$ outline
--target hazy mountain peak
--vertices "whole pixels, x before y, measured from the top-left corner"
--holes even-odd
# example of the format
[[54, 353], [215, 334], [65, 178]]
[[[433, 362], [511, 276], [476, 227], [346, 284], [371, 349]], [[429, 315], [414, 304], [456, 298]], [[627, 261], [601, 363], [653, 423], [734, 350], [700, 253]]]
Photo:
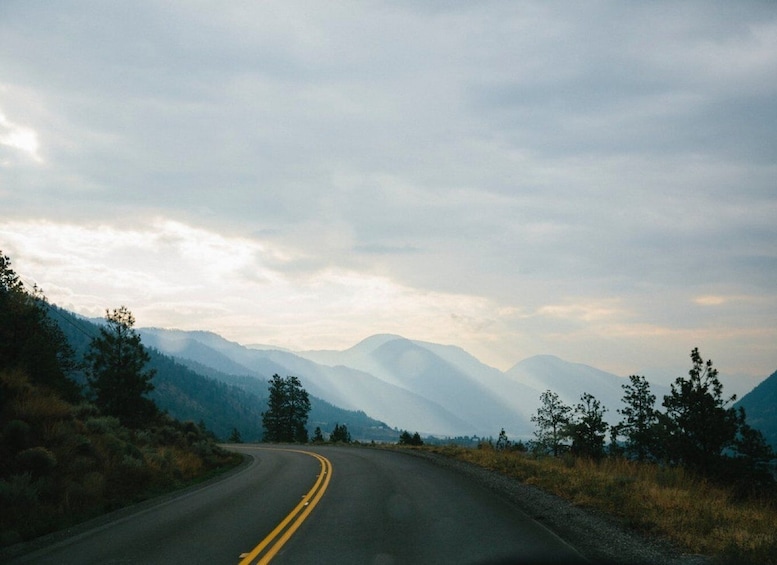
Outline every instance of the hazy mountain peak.
[[399, 340], [406, 341], [410, 341], [400, 335], [392, 334], [376, 334], [364, 339], [345, 351], [350, 352], [370, 353], [390, 342]]

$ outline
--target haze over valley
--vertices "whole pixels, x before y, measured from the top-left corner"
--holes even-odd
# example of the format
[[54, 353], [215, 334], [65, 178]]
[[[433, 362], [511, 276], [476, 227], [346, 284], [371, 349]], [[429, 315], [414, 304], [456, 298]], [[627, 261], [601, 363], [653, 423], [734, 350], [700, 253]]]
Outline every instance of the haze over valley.
[[[209, 332], [141, 328], [140, 332], [146, 345], [179, 359], [192, 361], [228, 374], [252, 376], [264, 382], [273, 374], [298, 376], [311, 394], [346, 410], [361, 411], [393, 428], [415, 430], [427, 435], [446, 436], [496, 436], [503, 427], [512, 437], [529, 439], [535, 426], [529, 420], [540, 405], [540, 394], [550, 388], [566, 403], [574, 407], [584, 392], [592, 393], [608, 410], [604, 418], [610, 423], [617, 423], [626, 378], [582, 364], [572, 363], [551, 355], [540, 355], [525, 359], [504, 372], [483, 363], [459, 347], [412, 340], [397, 335], [383, 334], [372, 336], [343, 351], [325, 350], [293, 352], [264, 346], [246, 347]], [[669, 392], [668, 383], [658, 381], [650, 383], [659, 401]]]
[[[620, 2], [358, 3], [326, 4], [278, 1], [235, 3], [57, 3], [2, 2], [0, 19], [0, 246], [28, 283], [42, 288], [51, 302], [92, 319], [122, 304], [131, 309], [139, 326], [213, 331], [233, 342], [266, 344], [291, 351], [346, 350], [367, 336], [389, 333], [424, 342], [458, 345], [484, 363], [507, 373], [515, 363], [539, 355], [552, 355], [621, 376], [640, 372], [664, 385], [687, 370], [687, 353], [697, 345], [724, 370], [730, 391], [743, 394], [777, 367], [777, 194], [776, 190], [777, 4], [757, 1], [715, 2], [645, 2], [625, 8]], [[397, 387], [396, 374], [372, 374], [375, 365], [401, 353], [388, 347], [354, 368]]]

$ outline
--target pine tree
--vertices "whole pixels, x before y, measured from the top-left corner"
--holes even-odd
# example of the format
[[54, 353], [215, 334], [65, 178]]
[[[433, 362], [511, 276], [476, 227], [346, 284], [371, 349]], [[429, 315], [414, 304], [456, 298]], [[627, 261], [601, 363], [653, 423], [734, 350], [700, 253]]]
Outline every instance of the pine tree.
[[308, 434], [306, 426], [308, 417], [311, 407], [308, 394], [303, 387], [297, 376], [291, 376], [287, 378], [286, 388], [288, 407], [288, 414], [286, 424], [286, 429], [291, 436], [291, 440], [298, 443], [308, 443]]
[[300, 380], [294, 376], [283, 378], [275, 374], [269, 382], [269, 394], [267, 410], [261, 415], [264, 429], [264, 441], [275, 442], [289, 442], [306, 443], [308, 439], [308, 433], [306, 427], [308, 417], [311, 407], [308, 394], [302, 386]]
[[498, 451], [509, 450], [511, 445], [511, 444], [505, 431], [502, 427], [496, 443], [496, 448]]
[[723, 386], [717, 377], [718, 371], [714, 368], [711, 360], [704, 362], [697, 348], [691, 351], [692, 367], [687, 378], [678, 377], [671, 387], [671, 394], [664, 397], [663, 405], [666, 409], [665, 420], [669, 460], [682, 464], [693, 470], [706, 474], [713, 474], [715, 469], [722, 460], [724, 450], [734, 447], [739, 425], [738, 413], [727, 405], [735, 400], [734, 396], [728, 399], [723, 397]]
[[530, 419], [538, 426], [534, 433], [538, 446], [556, 456], [564, 449], [564, 441], [568, 439], [570, 431], [569, 430], [572, 408], [562, 402], [558, 395], [548, 389], [540, 395], [541, 405], [536, 414]]
[[658, 414], [654, 407], [656, 398], [651, 392], [649, 383], [644, 376], [629, 375], [630, 383], [621, 385], [624, 391], [623, 402], [625, 407], [617, 410], [624, 418], [617, 427], [618, 433], [626, 437], [625, 452], [640, 461], [657, 455], [657, 432]]
[[408, 431], [401, 431], [398, 443], [400, 445], [420, 446], [424, 443], [418, 431], [411, 435]]
[[333, 430], [330, 435], [330, 441], [333, 443], [341, 442], [346, 444], [351, 442], [351, 436], [345, 424], [342, 425], [336, 424]]
[[49, 316], [50, 308], [42, 291], [35, 285], [30, 292], [26, 290], [23, 283], [12, 267], [10, 258], [0, 251], [0, 369], [21, 370], [36, 384], [43, 385], [59, 393], [68, 401], [77, 401], [81, 396], [81, 388], [71, 377], [78, 367], [73, 350], [59, 327]]
[[604, 456], [604, 442], [607, 430], [609, 426], [604, 420], [604, 414], [606, 410], [597, 399], [588, 393], [583, 393], [580, 403], [576, 406], [575, 415], [575, 420], [571, 427], [572, 442], [572, 451], [575, 455], [599, 459]]
[[86, 359], [88, 372], [88, 380], [95, 397], [95, 403], [102, 412], [119, 418], [122, 423], [131, 427], [141, 425], [158, 413], [155, 404], [145, 396], [154, 389], [152, 382], [155, 371], [143, 369], [151, 359], [142, 344], [140, 336], [133, 328], [135, 321], [134, 317], [124, 305], [112, 311], [107, 311], [107, 325], [100, 328], [100, 335], [92, 340]]

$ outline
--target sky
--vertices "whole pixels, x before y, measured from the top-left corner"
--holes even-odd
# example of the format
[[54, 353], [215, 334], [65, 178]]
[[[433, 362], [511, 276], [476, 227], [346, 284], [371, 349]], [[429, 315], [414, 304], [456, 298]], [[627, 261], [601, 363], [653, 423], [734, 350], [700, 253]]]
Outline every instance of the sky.
[[4, 0], [0, 5], [0, 247], [26, 282], [40, 285], [50, 302], [91, 317], [125, 304], [142, 326], [211, 330], [242, 344], [268, 344], [291, 349], [344, 349], [375, 333], [388, 333], [460, 347], [502, 370], [531, 355], [551, 354], [620, 374], [662, 375], [690, 369], [689, 353], [695, 346], [724, 373], [755, 381], [777, 371], [777, 4], [770, 2], [456, 2], [274, 2], [141, 1], [135, 2]]

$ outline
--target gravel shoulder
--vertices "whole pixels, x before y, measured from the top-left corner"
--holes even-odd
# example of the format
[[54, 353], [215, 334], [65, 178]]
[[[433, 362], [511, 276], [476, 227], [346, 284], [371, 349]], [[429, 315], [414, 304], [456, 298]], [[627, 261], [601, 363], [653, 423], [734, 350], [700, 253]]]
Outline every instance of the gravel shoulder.
[[496, 472], [468, 463], [425, 451], [406, 450], [410, 454], [428, 459], [436, 465], [454, 470], [464, 475], [507, 498], [527, 514], [571, 544], [592, 563], [686, 565], [707, 565], [716, 562], [711, 558], [699, 555], [685, 554], [666, 540], [647, 536], [629, 529], [614, 517], [575, 506], [568, 501], [530, 485], [526, 485]]

